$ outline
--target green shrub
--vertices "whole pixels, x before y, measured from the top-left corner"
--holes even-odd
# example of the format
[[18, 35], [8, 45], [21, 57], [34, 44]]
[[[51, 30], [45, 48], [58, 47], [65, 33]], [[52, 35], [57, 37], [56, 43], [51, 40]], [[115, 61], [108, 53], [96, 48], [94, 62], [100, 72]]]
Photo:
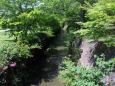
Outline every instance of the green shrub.
[[9, 59], [11, 58], [15, 60], [15, 61], [19, 61], [18, 60], [23, 58], [27, 58], [31, 56], [29, 49], [30, 51], [30, 49], [28, 45], [21, 44], [11, 43], [4, 43], [6, 44], [2, 44], [0, 47], [0, 67], [2, 67], [6, 65], [7, 67], [10, 63]]
[[87, 69], [84, 67], [76, 67], [74, 63], [69, 59], [67, 58], [64, 60], [62, 65], [60, 66], [61, 70], [59, 74], [59, 78], [67, 85], [65, 86], [105, 86], [104, 83], [101, 82], [102, 78], [103, 80], [104, 75], [113, 73], [111, 72], [114, 68], [115, 64], [115, 60], [111, 59], [112, 60], [106, 61], [104, 59], [104, 55], [101, 55], [101, 58], [100, 58], [96, 56], [95, 55], [96, 59], [96, 66], [93, 67], [89, 69]]

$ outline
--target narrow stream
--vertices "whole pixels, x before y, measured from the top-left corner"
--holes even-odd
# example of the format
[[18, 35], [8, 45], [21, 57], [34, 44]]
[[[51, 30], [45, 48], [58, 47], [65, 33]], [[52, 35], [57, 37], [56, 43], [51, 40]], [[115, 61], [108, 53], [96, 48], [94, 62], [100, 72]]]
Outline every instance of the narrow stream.
[[50, 55], [50, 56], [47, 60], [47, 64], [43, 69], [42, 71], [45, 71], [44, 75], [42, 75], [40, 76], [45, 78], [42, 78], [42, 79], [39, 84], [32, 84], [29, 86], [65, 86], [60, 80], [59, 82], [58, 76], [59, 68], [59, 64], [61, 64], [62, 60], [63, 57], [66, 56], [67, 52], [67, 47], [65, 47], [66, 35], [66, 33], [64, 29], [66, 28], [66, 27], [62, 29], [64, 30], [61, 30], [60, 34], [56, 37], [55, 42], [50, 45], [51, 50]]

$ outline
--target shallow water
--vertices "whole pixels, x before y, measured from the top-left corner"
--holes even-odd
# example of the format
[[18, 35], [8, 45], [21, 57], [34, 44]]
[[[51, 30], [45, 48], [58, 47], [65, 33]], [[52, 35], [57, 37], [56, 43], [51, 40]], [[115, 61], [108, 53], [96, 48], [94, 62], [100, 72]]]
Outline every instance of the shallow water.
[[40, 83], [38, 80], [39, 84], [37, 84], [37, 80], [36, 79], [36, 84], [32, 84], [29, 86], [65, 86], [64, 83], [63, 83], [58, 79], [59, 65], [60, 64], [61, 64], [63, 57], [66, 56], [67, 52], [67, 47], [65, 47], [65, 43], [66, 39], [65, 32], [63, 29], [57, 37], [56, 36], [55, 42], [50, 45], [51, 51], [50, 52], [50, 56], [47, 60], [47, 64], [46, 65], [43, 69], [42, 71], [44, 71], [43, 75], [41, 74], [42, 79], [41, 79]]

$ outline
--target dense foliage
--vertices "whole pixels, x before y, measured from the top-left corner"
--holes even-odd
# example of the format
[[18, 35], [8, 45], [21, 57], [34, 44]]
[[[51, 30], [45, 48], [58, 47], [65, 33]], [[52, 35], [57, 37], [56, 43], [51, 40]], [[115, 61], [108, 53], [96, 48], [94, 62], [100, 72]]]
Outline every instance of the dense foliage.
[[[30, 69], [27, 71], [22, 71], [22, 67], [23, 68], [21, 64], [22, 64], [26, 66], [28, 62], [25, 61], [28, 61], [30, 58], [37, 59], [33, 57], [36, 55], [32, 55], [34, 51], [31, 50], [38, 49], [43, 49], [44, 51], [41, 52], [45, 52], [46, 47], [47, 49], [48, 47], [49, 42], [48, 40], [52, 37], [53, 37], [58, 33], [59, 33], [60, 28], [60, 24], [58, 18], [54, 15], [52, 15], [41, 10], [38, 10], [37, 7], [39, 4], [37, 0], [30, 0], [28, 3], [28, 0], [24, 1], [26, 0], [2, 0], [0, 4], [1, 12], [1, 17], [0, 24], [2, 29], [5, 29], [10, 28], [10, 34], [9, 36], [13, 37], [13, 40], [10, 40], [12, 41], [7, 43], [3, 42], [6, 44], [1, 44], [0, 49], [0, 70], [1, 72], [0, 77], [1, 75], [0, 82], [1, 80], [0, 84], [6, 84], [8, 83], [12, 85], [16, 85], [18, 82], [22, 85], [24, 81], [23, 82], [22, 77], [26, 80], [27, 76], [29, 76], [27, 73], [29, 71], [33, 71]], [[12, 72], [11, 76], [8, 76], [6, 75]], [[25, 76], [18, 71], [24, 72]], [[15, 80], [15, 79], [19, 79], [19, 81], [16, 81]], [[16, 73], [12, 73], [13, 70]], [[40, 52], [39, 55], [41, 54]], [[40, 57], [43, 58], [45, 57]], [[16, 67], [16, 72], [15, 70]], [[10, 9], [11, 8], [13, 9]], [[20, 75], [17, 75], [18, 74]]]
[[[1, 0], [0, 3], [0, 29], [10, 29], [9, 33], [11, 34], [9, 36], [13, 38], [14, 39], [10, 40], [6, 39], [3, 45], [0, 39], [0, 77], [0, 85], [3, 84], [9, 83], [14, 86], [17, 86], [18, 83], [21, 86], [20, 84], [24, 82], [26, 83], [29, 76], [29, 74], [25, 74], [28, 72], [23, 70], [23, 68], [26, 68], [27, 64], [28, 63], [32, 61], [36, 61], [36, 56], [38, 61], [38, 57], [45, 58], [40, 55], [41, 54], [45, 53], [48, 47], [48, 46], [50, 42], [51, 44], [52, 40], [51, 38], [56, 37], [56, 36], [63, 27], [66, 26], [67, 30], [67, 41], [66, 43], [69, 51], [68, 51], [70, 55], [66, 58], [61, 66], [60, 76], [59, 74], [60, 79], [63, 79], [64, 83], [68, 86], [104, 86], [104, 85], [101, 81], [104, 75], [109, 74], [110, 74], [114, 66], [115, 62], [114, 60], [105, 61], [103, 54], [101, 57], [102, 58], [96, 57], [96, 66], [93, 67], [89, 69], [87, 69], [84, 67], [77, 67], [77, 62], [81, 55], [81, 50], [79, 49], [79, 45], [83, 38], [93, 39], [96, 41], [100, 41], [105, 43], [106, 44], [111, 46], [115, 46], [115, 0]], [[74, 47], [74, 43], [76, 43], [76, 48]], [[2, 34], [1, 35], [1, 39], [3, 39]], [[29, 71], [34, 71], [31, 69], [29, 69]], [[36, 54], [36, 50], [37, 52], [38, 54]], [[38, 51], [42, 51], [40, 52], [38, 53]]]
[[83, 28], [78, 31], [77, 30], [77, 34], [79, 33], [83, 36], [85, 36], [89, 38], [96, 39], [94, 40], [102, 41], [111, 46], [111, 45], [114, 46], [115, 41], [114, 37], [115, 39], [115, 34], [114, 36], [115, 32], [115, 1], [113, 0], [99, 0], [98, 2], [93, 5], [92, 6], [88, 4], [86, 6], [88, 7], [84, 7], [87, 11], [86, 15], [87, 19], [87, 22], [78, 22], [78, 25], [79, 23], [82, 27]]
[[63, 64], [60, 65], [61, 69], [59, 77], [62, 81], [63, 79], [64, 84], [65, 82], [67, 86], [105, 86], [105, 84], [101, 81], [106, 74], [111, 74], [113, 69], [114, 69], [115, 64], [115, 60], [112, 60], [112, 59], [108, 61], [105, 61], [104, 57], [105, 59], [104, 55], [101, 55], [101, 57], [94, 56], [96, 57], [96, 66], [89, 69], [88, 69], [84, 67], [76, 67], [76, 66], [71, 60], [66, 57], [64, 61], [63, 60]]
[[38, 0], [1, 0], [0, 3], [0, 12], [2, 15], [2, 16], [7, 18], [10, 17], [15, 17], [15, 16], [20, 14], [24, 12], [29, 12], [38, 6], [39, 4]]
[[29, 45], [36, 43], [38, 43], [40, 47], [42, 45], [41, 43], [47, 38], [45, 37], [50, 37], [54, 35], [55, 35], [55, 33], [59, 31], [60, 27], [60, 23], [59, 25], [57, 18], [56, 20], [55, 16], [46, 14], [44, 12], [40, 11], [39, 11], [36, 9], [34, 10], [29, 13], [23, 13], [18, 16], [14, 17], [16, 18], [10, 18], [6, 20], [8, 21], [3, 21], [2, 23], [2, 27], [7, 28], [14, 28], [14, 31], [13, 29], [12, 33], [19, 41], [28, 43]]
[[81, 10], [80, 9], [81, 5], [78, 1], [74, 0], [49, 0], [51, 1], [47, 0], [39, 0], [43, 3], [45, 4], [41, 5], [40, 5], [39, 9], [41, 9], [46, 12], [52, 14], [56, 15], [59, 19], [62, 25], [64, 22], [68, 22], [68, 25], [73, 26], [71, 25], [75, 26], [75, 24], [76, 26], [75, 21], [79, 21], [80, 20], [80, 16]]
[[[14, 44], [16, 43], [12, 43], [8, 44], [6, 43], [1, 46], [0, 47], [0, 54], [1, 52], [0, 57], [0, 67], [7, 66], [11, 63], [9, 63], [10, 61], [8, 60], [15, 59], [15, 60], [18, 59], [16, 60], [23, 58], [27, 58], [31, 56], [29, 51], [29, 47], [26, 45], [21, 45], [23, 44], [19, 45]], [[17, 59], [17, 57], [18, 57], [18, 58]]]
[[[69, 53], [73, 56], [66, 57], [61, 66], [61, 69], [59, 77], [67, 86], [105, 86], [105, 84], [101, 81], [105, 75], [111, 74], [111, 70], [113, 70], [115, 66], [115, 61], [112, 59], [108, 61], [104, 61], [104, 58], [102, 54], [101, 58], [97, 57], [96, 61], [96, 65], [93, 67], [89, 69], [88, 69], [84, 67], [77, 67], [76, 62], [76, 61], [78, 62], [79, 57], [80, 59], [80, 52], [78, 52], [79, 48], [78, 47], [76, 51], [74, 44], [74, 41], [76, 44], [75, 45], [77, 45], [77, 40], [79, 45], [80, 40], [85, 38], [94, 39], [95, 41], [99, 41], [103, 42], [109, 46], [115, 46], [115, 24], [114, 26], [115, 20], [115, 4], [114, 0], [99, 0], [98, 2], [93, 4], [89, 1], [90, 2], [86, 2], [80, 1], [83, 3], [82, 6], [82, 12], [86, 11], [85, 12], [81, 19], [83, 18], [83, 20], [76, 21], [77, 25], [78, 23], [79, 25], [77, 28], [77, 29], [81, 28], [80, 30], [76, 30], [76, 28], [75, 28], [71, 27], [69, 30], [69, 40], [67, 45], [69, 48]], [[71, 59], [68, 59], [69, 58]]]

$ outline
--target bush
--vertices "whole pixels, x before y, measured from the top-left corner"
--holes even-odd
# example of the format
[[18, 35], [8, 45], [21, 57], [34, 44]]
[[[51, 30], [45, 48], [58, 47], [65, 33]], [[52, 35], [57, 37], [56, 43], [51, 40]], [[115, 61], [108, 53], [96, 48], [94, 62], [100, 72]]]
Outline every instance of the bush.
[[59, 78], [65, 83], [66, 83], [67, 86], [105, 86], [104, 83], [101, 82], [102, 78], [103, 80], [104, 75], [111, 74], [113, 69], [114, 69], [115, 64], [115, 60], [111, 59], [112, 60], [106, 61], [104, 59], [104, 55], [101, 55], [101, 58], [100, 58], [96, 56], [95, 55], [96, 59], [96, 66], [93, 67], [89, 69], [87, 69], [84, 67], [76, 67], [74, 63], [69, 59], [67, 58], [64, 60], [62, 65], [60, 66], [61, 70], [59, 74]]
[[[15, 84], [18, 82], [20, 81], [18, 81], [14, 80], [19, 78], [20, 80], [19, 76], [13, 71], [16, 71], [16, 73], [18, 72], [19, 75], [20, 68], [21, 70], [23, 67], [22, 65], [24, 65], [26, 64], [22, 61], [28, 59], [29, 57], [33, 57], [32, 56], [30, 52], [30, 47], [27, 45], [22, 44], [24, 43], [20, 43], [18, 40], [18, 43], [14, 43], [14, 42], [7, 43], [7, 42], [1, 45], [0, 48], [0, 84], [5, 84], [9, 83], [10, 85], [10, 83]], [[14, 69], [19, 68], [16, 70]], [[20, 65], [21, 63], [21, 66]]]
[[30, 52], [29, 51], [30, 49], [28, 45], [20, 44], [21, 45], [14, 43], [12, 43], [8, 44], [6, 43], [0, 46], [0, 54], [1, 52], [0, 57], [0, 67], [7, 65], [9, 65], [9, 59], [13, 59], [18, 61], [19, 59], [23, 58], [27, 58], [31, 56]]

